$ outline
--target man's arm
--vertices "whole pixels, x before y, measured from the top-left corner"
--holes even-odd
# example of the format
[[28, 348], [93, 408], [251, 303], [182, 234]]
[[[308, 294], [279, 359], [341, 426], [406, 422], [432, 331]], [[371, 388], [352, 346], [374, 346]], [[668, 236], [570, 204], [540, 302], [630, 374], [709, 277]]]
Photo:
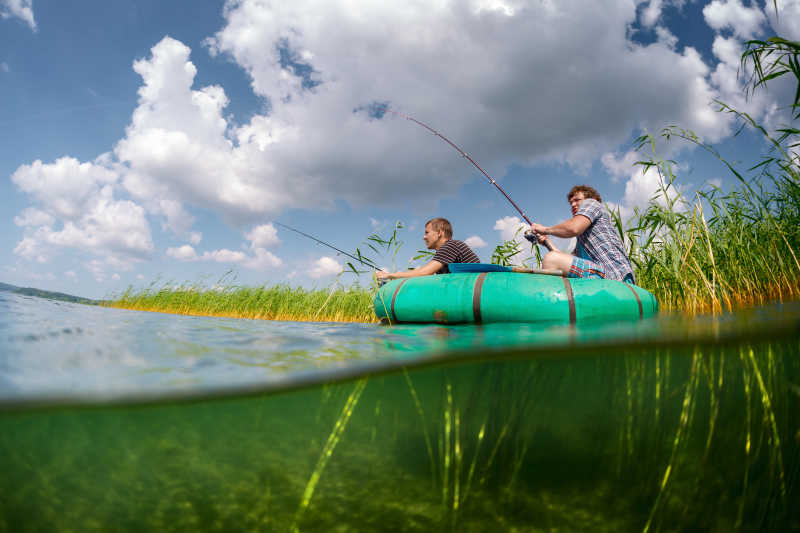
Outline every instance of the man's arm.
[[376, 272], [377, 279], [385, 279], [389, 280], [394, 279], [407, 278], [416, 277], [435, 274], [437, 272], [442, 268], [443, 263], [435, 260], [431, 260], [426, 264], [419, 268], [407, 271], [389, 272], [381, 270]]
[[580, 214], [553, 226], [544, 226], [537, 223], [531, 224], [531, 230], [536, 233], [543, 235], [553, 235], [557, 237], [566, 238], [575, 237], [582, 234], [591, 224], [590, 218]]

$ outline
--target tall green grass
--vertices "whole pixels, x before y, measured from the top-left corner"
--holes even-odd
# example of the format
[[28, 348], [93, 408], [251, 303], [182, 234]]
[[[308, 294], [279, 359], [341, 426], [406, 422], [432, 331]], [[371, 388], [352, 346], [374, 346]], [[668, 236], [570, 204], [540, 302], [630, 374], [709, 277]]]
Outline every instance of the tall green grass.
[[129, 309], [193, 315], [275, 320], [307, 321], [367, 322], [376, 321], [372, 306], [373, 295], [370, 290], [354, 286], [344, 288], [337, 283], [328, 289], [306, 289], [284, 285], [253, 287], [233, 286], [221, 287], [208, 287], [198, 284], [190, 286], [175, 287], [168, 285], [158, 288], [153, 287], [137, 291], [130, 288], [118, 297], [109, 301], [104, 305]]
[[[646, 209], [637, 212], [625, 228], [617, 211], [616, 220], [619, 231], [629, 245], [629, 255], [634, 265], [638, 283], [654, 293], [663, 308], [691, 312], [716, 312], [778, 300], [797, 299], [800, 295], [800, 159], [798, 152], [800, 130], [789, 124], [771, 132], [747, 115], [721, 102], [717, 111], [734, 114], [741, 126], [760, 134], [768, 148], [760, 160], [743, 173], [692, 132], [673, 126], [664, 129], [661, 134], [668, 142], [674, 138], [694, 145], [712, 154], [735, 178], [737, 185], [726, 193], [714, 185], [698, 191], [688, 198], [673, 173], [674, 162], [657, 157], [653, 135], [638, 138], [638, 149], [650, 147], [652, 155], [640, 163], [645, 171], [654, 169], [661, 176], [661, 187]], [[782, 76], [794, 74], [798, 84], [793, 103], [787, 106], [792, 123], [800, 117], [800, 45], [777, 37], [764, 41], [750, 41], [742, 57], [742, 72], [752, 72], [748, 90], [753, 91]]]
[[[657, 168], [662, 177], [662, 188], [644, 211], [637, 211], [625, 230], [616, 214], [618, 227], [629, 245], [629, 255], [634, 265], [638, 283], [654, 293], [663, 308], [694, 312], [716, 312], [778, 300], [797, 299], [800, 295], [800, 263], [797, 258], [800, 247], [800, 183], [796, 174], [764, 172], [749, 180], [730, 166], [740, 185], [727, 192], [713, 186], [697, 191], [693, 197], [687, 197], [676, 184], [672, 162], [651, 158], [644, 166]], [[695, 143], [717, 155], [712, 148], [702, 143], [689, 132], [670, 127], [663, 134], [668, 137], [677, 136]], [[647, 137], [643, 142], [653, 144], [653, 138]]]

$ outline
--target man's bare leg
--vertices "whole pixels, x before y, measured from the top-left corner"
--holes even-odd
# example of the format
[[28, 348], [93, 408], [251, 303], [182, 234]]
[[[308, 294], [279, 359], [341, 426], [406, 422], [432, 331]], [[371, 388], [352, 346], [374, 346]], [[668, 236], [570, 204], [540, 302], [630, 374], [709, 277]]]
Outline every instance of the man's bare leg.
[[545, 255], [542, 261], [542, 269], [558, 269], [565, 273], [569, 272], [572, 261], [574, 256], [565, 252], [557, 251], [551, 251]]

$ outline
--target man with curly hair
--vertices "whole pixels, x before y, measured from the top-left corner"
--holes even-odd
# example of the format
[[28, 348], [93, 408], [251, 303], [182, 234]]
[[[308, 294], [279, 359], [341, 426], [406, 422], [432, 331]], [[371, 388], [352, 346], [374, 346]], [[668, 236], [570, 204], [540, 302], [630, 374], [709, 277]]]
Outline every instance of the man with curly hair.
[[[575, 185], [567, 195], [573, 217], [553, 226], [546, 226], [536, 223], [532, 224], [530, 228], [536, 240], [551, 250], [544, 256], [542, 267], [546, 269], [558, 269], [566, 273], [568, 277], [579, 278], [612, 279], [631, 283], [635, 282], [631, 264], [625, 252], [623, 244], [611, 221], [610, 215], [602, 203], [599, 193], [592, 187], [585, 185]], [[555, 249], [547, 235], [565, 238], [577, 237], [577, 242], [574, 255]]]

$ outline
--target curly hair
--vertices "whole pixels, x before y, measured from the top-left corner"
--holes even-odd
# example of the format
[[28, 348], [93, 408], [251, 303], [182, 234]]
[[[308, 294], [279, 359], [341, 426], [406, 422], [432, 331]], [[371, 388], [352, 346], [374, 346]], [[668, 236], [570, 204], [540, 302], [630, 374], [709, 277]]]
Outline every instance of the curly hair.
[[598, 202], [602, 202], [602, 199], [600, 195], [597, 190], [590, 186], [586, 185], [576, 185], [571, 188], [567, 195], [567, 199], [569, 202], [576, 193], [581, 192], [583, 193], [585, 198], [591, 198], [598, 201]]

